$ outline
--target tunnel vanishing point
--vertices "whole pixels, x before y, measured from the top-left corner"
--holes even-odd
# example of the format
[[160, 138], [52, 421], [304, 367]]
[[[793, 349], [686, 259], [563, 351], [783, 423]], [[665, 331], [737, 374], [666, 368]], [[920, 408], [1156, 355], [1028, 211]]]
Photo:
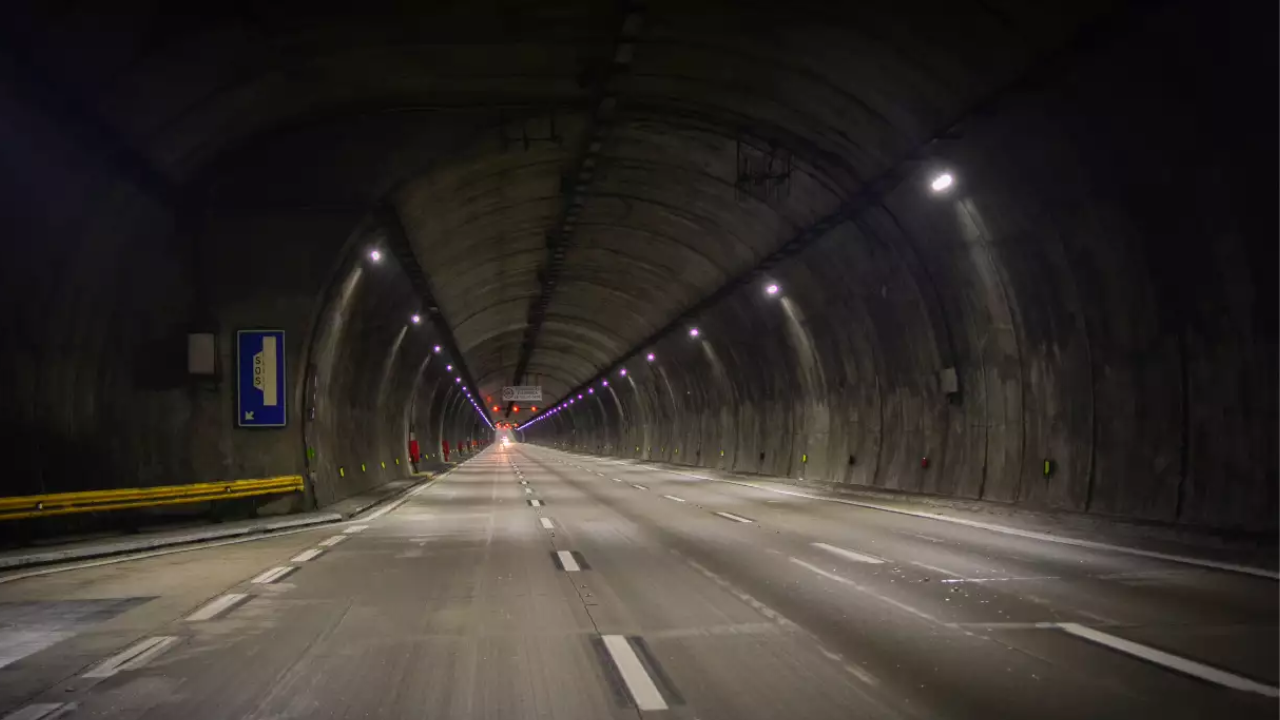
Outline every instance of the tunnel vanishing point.
[[[446, 444], [491, 440], [490, 424], [514, 423], [521, 439], [549, 447], [847, 487], [944, 496], [1256, 535], [1277, 531], [1277, 246], [1275, 8], [1262, 3], [1080, 1], [1002, 2], [551, 2], [414, 3], [347, 16], [281, 3], [95, 8], [93, 3], [13, 3], [0, 30], [0, 130], [5, 240], [0, 273], [0, 405], [6, 497], [302, 474], [306, 508], [321, 508], [406, 474], [410, 434], [433, 462]], [[237, 391], [239, 334], [272, 329], [271, 378], [281, 422], [247, 428]], [[542, 403], [502, 402], [503, 386], [541, 385]]]

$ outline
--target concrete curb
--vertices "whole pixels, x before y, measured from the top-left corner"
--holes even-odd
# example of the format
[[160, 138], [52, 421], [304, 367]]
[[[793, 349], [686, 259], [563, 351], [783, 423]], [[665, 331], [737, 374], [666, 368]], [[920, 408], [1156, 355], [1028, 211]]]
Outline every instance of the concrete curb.
[[318, 515], [269, 521], [261, 524], [236, 527], [215, 527], [174, 535], [109, 542], [85, 547], [54, 549], [0, 558], [0, 570], [6, 570], [135, 553], [155, 549], [258, 534], [268, 535], [283, 530], [333, 523], [346, 519], [339, 513], [323, 513]]

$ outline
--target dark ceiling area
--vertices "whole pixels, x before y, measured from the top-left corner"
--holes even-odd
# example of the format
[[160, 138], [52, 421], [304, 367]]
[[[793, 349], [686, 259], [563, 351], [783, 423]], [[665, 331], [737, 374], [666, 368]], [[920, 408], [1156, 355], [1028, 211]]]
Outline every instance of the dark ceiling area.
[[[504, 385], [541, 385], [544, 408], [575, 397], [698, 324], [727, 328], [702, 338], [708, 349], [653, 371], [653, 386], [615, 399], [587, 425], [540, 430], [594, 445], [705, 465], [718, 458], [745, 472], [824, 475], [828, 480], [1211, 524], [1267, 526], [1247, 505], [1275, 479], [1274, 431], [1274, 238], [1266, 239], [1271, 182], [1255, 183], [1269, 115], [1248, 97], [1261, 57], [1248, 16], [1198, 3], [920, 1], [852, 3], [561, 2], [375, 4], [344, 14], [305, 4], [32, 3], [10, 9], [0, 36], [0, 99], [11, 241], [26, 245], [6, 270], [10, 437], [46, 451], [23, 461], [33, 488], [79, 482], [75, 470], [49, 460], [49, 447], [74, 447], [105, 462], [104, 484], [303, 468], [333, 473], [358, 461], [336, 456], [402, 453], [408, 431], [438, 443], [490, 421], [530, 422], [534, 412], [493, 401]], [[231, 343], [235, 329], [267, 325], [289, 331], [290, 381], [301, 437], [232, 432]], [[182, 339], [199, 330], [219, 335], [222, 374], [202, 381], [184, 373]], [[1072, 479], [1057, 487], [1034, 484], [1047, 457]], [[785, 303], [760, 306], [759, 285], [782, 279]], [[957, 186], [935, 198], [927, 184], [946, 171]], [[392, 262], [373, 268], [364, 257], [379, 246]], [[927, 453], [939, 469], [916, 478]]]

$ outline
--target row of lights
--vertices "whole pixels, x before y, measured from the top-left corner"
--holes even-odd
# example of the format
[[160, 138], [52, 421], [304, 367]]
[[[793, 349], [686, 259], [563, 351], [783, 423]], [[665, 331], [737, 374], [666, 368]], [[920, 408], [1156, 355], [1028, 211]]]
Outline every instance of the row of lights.
[[[495, 429], [487, 414], [482, 409], [471, 394], [470, 389], [463, 385], [461, 376], [455, 376], [455, 383], [461, 386], [466, 397], [481, 418], [491, 429]], [[380, 263], [383, 258], [383, 252], [377, 248], [369, 250], [368, 257], [374, 263]], [[415, 325], [420, 325], [422, 318], [419, 313], [415, 313], [410, 316], [410, 322]], [[438, 355], [442, 353], [442, 346], [434, 345], [432, 349], [434, 354]], [[446, 364], [446, 372], [452, 372], [454, 368], [452, 364]]]
[[[955, 185], [955, 178], [949, 171], [943, 171], [932, 177], [929, 183], [930, 188], [936, 195], [948, 192]], [[572, 396], [567, 402], [563, 402], [559, 405], [541, 415], [518, 427], [522, 429], [564, 410], [576, 402]], [[764, 288], [765, 295], [776, 298], [781, 292], [780, 286], [775, 282], [768, 282]], [[701, 330], [697, 326], [689, 327], [688, 335], [695, 339], [701, 337]], [[654, 362], [656, 358], [655, 353], [650, 352], [646, 356], [647, 362]], [[627, 372], [626, 367], [619, 369], [619, 375], [625, 377]], [[594, 394], [594, 388], [588, 386], [587, 393]], [[609, 381], [603, 380], [600, 386], [607, 387]], [[579, 393], [575, 399], [583, 399], [583, 395]]]

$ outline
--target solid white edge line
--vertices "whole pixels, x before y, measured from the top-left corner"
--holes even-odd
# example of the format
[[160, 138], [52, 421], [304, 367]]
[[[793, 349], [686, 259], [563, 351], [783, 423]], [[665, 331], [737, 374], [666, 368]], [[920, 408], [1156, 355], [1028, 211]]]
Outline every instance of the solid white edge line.
[[336, 535], [328, 538], [318, 543], [320, 546], [327, 547], [332, 547], [342, 542], [348, 538], [344, 535]]
[[231, 593], [217, 597], [186, 617], [186, 621], [202, 621], [211, 619], [228, 610], [249, 596], [245, 594]]
[[714, 514], [727, 519], [742, 523], [752, 523], [752, 520], [726, 512], [714, 511]]
[[75, 705], [71, 703], [35, 703], [23, 707], [13, 712], [3, 716], [3, 720], [50, 720], [63, 715], [65, 711], [73, 710]]
[[701, 478], [716, 482], [741, 486], [778, 494], [843, 504], [897, 514], [928, 519], [971, 527], [1026, 538], [1099, 550], [1117, 552], [1261, 577], [1280, 581], [1280, 571], [1240, 565], [1166, 553], [1042, 533], [1016, 528], [930, 513], [907, 510], [847, 499], [821, 496], [761, 486], [746, 482], [715, 478]]
[[1074, 623], [1056, 623], [1057, 627], [1070, 634], [1200, 679], [1237, 690], [1255, 693], [1274, 698], [1280, 697], [1280, 688], [1260, 683], [1253, 680], [1188, 659]]
[[675, 496], [669, 495], [663, 495], [664, 498], [674, 501], [683, 503], [687, 501], [683, 499]]
[[872, 564], [882, 564], [886, 561], [880, 558], [856, 552], [821, 542], [815, 542], [810, 544], [815, 547], [844, 558], [857, 562]]
[[366, 525], [356, 525], [348, 528], [343, 531], [346, 534], [356, 534], [362, 532], [369, 527]]
[[565, 572], [578, 572], [582, 569], [570, 551], [557, 551], [557, 556], [559, 559]]
[[118, 672], [137, 669], [143, 666], [178, 642], [180, 638], [173, 636], [154, 636], [142, 640], [98, 664], [81, 676], [85, 678], [103, 678], [112, 676]]
[[646, 711], [667, 710], [668, 705], [625, 637], [620, 635], [603, 635], [602, 639], [606, 649], [620, 674], [639, 710]]
[[543, 528], [548, 529], [553, 529], [555, 528], [554, 524], [551, 519], [544, 517], [540, 518], [540, 522]]
[[324, 551], [319, 548], [310, 548], [293, 557], [290, 561], [293, 562], [300, 563], [309, 561], [321, 555]]

